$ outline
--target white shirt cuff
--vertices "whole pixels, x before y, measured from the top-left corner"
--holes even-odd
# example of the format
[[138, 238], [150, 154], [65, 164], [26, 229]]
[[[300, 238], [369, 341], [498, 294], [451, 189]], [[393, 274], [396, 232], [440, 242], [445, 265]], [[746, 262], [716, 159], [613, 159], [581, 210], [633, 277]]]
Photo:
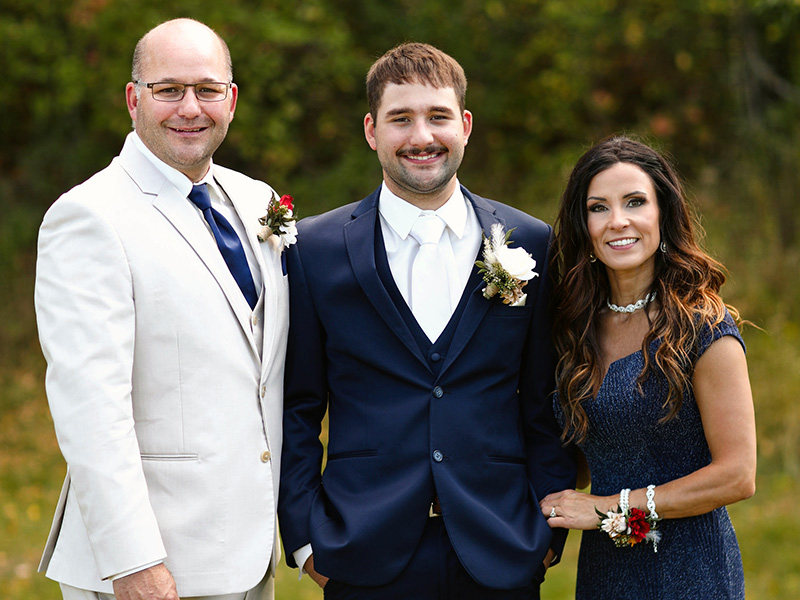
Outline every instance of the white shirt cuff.
[[162, 560], [158, 560], [123, 572], [112, 576], [108, 578], [112, 582], [117, 580], [121, 578], [144, 570], [155, 566], [162, 563]]
[[299, 575], [298, 579], [302, 579], [302, 577], [305, 572], [304, 566], [309, 557], [314, 553], [310, 543], [304, 546], [293, 552], [293, 557], [295, 561], [299, 568]]

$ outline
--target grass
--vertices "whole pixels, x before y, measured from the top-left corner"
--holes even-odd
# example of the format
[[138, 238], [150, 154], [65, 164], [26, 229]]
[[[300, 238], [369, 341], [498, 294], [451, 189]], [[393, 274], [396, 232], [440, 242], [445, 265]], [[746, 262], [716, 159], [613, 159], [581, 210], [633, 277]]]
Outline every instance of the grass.
[[[17, 254], [0, 269], [4, 284], [0, 288], [0, 600], [48, 600], [61, 598], [56, 584], [35, 572], [65, 471], [56, 441], [44, 393], [44, 365], [36, 337], [32, 303], [33, 254]], [[777, 600], [800, 597], [800, 554], [796, 537], [800, 529], [800, 513], [795, 509], [800, 492], [800, 413], [795, 406], [800, 390], [800, 328], [792, 319], [793, 309], [778, 302], [770, 320], [763, 325], [765, 332], [750, 327], [745, 332], [751, 381], [754, 392], [759, 440], [759, 471], [755, 498], [729, 507], [742, 550], [748, 599]], [[541, 594], [544, 600], [566, 600], [573, 597], [579, 534], [571, 534], [562, 563], [550, 572]], [[736, 303], [748, 317], [759, 304], [757, 293], [765, 273], [762, 265], [741, 264], [733, 270], [750, 275], [735, 282]], [[277, 596], [280, 600], [303, 600], [322, 597], [308, 577], [298, 582], [297, 573], [283, 565], [278, 573]], [[774, 261], [768, 264], [775, 277], [792, 271]], [[787, 298], [798, 292], [792, 289]], [[748, 290], [749, 297], [739, 290]]]
[[[28, 361], [28, 366], [9, 369], [0, 376], [0, 559], [0, 597], [4, 600], [48, 600], [60, 597], [57, 586], [35, 570], [45, 540], [65, 469], [58, 450], [42, 388], [44, 365], [41, 359]], [[794, 467], [786, 468], [784, 450], [797, 449], [796, 418], [785, 413], [773, 414], [776, 402], [765, 382], [774, 381], [768, 357], [751, 360], [751, 377], [756, 391], [760, 438], [760, 461], [757, 493], [754, 499], [729, 507], [743, 553], [748, 598], [766, 600], [800, 597], [800, 555], [797, 551], [796, 532], [800, 531], [800, 517], [795, 507], [800, 488]], [[566, 600], [573, 597], [579, 535], [571, 534], [564, 560], [548, 576], [541, 596], [546, 600]], [[297, 572], [282, 565], [278, 574], [277, 597], [284, 600], [303, 600], [322, 597], [309, 579], [297, 580]], [[775, 359], [793, 354], [770, 338], [751, 345], [751, 357], [768, 351]], [[783, 377], [778, 384], [788, 385]], [[792, 383], [795, 398], [798, 388]]]

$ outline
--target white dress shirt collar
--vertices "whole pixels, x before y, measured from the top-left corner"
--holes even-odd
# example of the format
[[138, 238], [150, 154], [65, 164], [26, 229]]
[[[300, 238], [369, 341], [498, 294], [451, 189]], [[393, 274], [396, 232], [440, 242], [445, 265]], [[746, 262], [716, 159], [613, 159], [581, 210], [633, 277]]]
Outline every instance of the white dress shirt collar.
[[410, 233], [412, 227], [418, 216], [424, 212], [433, 212], [442, 219], [453, 234], [459, 239], [464, 235], [468, 214], [466, 200], [463, 195], [460, 184], [457, 182], [456, 188], [453, 194], [444, 205], [435, 211], [425, 211], [402, 199], [389, 190], [386, 185], [382, 183], [379, 199], [379, 212], [389, 226], [394, 230], [401, 239], [405, 240]]
[[[185, 174], [170, 166], [156, 156], [144, 143], [135, 131], [132, 134], [132, 140], [137, 148], [159, 171], [174, 187], [180, 191], [182, 196], [188, 197], [189, 194], [194, 184]], [[219, 198], [225, 198], [215, 181], [213, 177], [213, 161], [211, 161], [209, 169], [204, 176], [198, 183], [207, 183], [217, 194]]]

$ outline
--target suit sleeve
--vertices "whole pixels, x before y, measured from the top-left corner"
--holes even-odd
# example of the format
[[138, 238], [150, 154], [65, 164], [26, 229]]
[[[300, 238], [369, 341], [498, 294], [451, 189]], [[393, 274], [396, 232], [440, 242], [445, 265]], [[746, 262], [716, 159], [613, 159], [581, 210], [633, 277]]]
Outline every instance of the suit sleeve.
[[283, 426], [284, 430], [281, 470], [281, 484], [278, 510], [282, 537], [286, 553], [287, 565], [296, 567], [292, 553], [311, 542], [309, 519], [314, 498], [321, 488], [321, 474], [323, 447], [320, 438], [322, 421], [327, 410], [328, 398], [325, 362], [325, 333], [316, 313], [301, 259], [302, 238], [298, 235], [298, 244], [287, 251], [287, 268], [290, 285], [290, 323], [286, 365]]
[[[547, 268], [549, 261], [549, 252], [552, 247], [552, 230], [548, 228], [550, 232], [537, 255], [547, 257], [537, 264], [540, 279], [521, 369], [520, 390], [529, 461], [528, 468], [530, 478], [539, 500], [550, 493], [575, 487], [576, 467], [574, 453], [564, 446], [560, 438], [561, 431], [555, 418], [552, 407], [552, 394], [555, 388], [555, 374], [556, 358], [551, 335], [550, 301], [551, 281]], [[554, 529], [552, 547], [560, 557], [567, 537], [567, 529]]]
[[35, 288], [35, 301], [40, 340], [47, 363], [46, 390], [59, 444], [68, 466], [71, 479], [69, 493], [74, 494], [87, 530], [100, 576], [105, 578], [163, 559], [166, 554], [149, 500], [134, 429], [131, 388], [135, 323], [133, 284], [122, 244], [113, 227], [93, 210], [67, 196], [59, 200], [48, 212], [40, 229]]

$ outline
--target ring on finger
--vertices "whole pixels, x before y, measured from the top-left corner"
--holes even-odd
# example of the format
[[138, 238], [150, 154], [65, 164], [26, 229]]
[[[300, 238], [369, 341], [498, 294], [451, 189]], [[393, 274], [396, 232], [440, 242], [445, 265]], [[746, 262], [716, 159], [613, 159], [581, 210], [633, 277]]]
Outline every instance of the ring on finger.
[[556, 507], [554, 505], [551, 509], [549, 516], [551, 518], [557, 517]]

